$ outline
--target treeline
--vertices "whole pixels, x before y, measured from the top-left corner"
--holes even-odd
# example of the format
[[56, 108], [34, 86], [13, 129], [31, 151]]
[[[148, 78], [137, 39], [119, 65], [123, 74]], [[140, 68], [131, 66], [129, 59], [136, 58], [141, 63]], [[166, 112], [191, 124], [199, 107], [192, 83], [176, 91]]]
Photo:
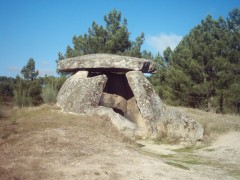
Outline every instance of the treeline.
[[[199, 108], [210, 111], [225, 113], [240, 113], [240, 9], [233, 9], [226, 19], [220, 17], [215, 21], [211, 16], [207, 16], [201, 23], [191, 30], [189, 34], [185, 36], [176, 48], [172, 51], [168, 46], [162, 55], [158, 54], [154, 56], [151, 52], [142, 51], [141, 47], [144, 41], [144, 33], [134, 39], [134, 41], [130, 40], [130, 33], [127, 27], [127, 20], [121, 18], [121, 13], [114, 9], [104, 18], [105, 25], [98, 25], [95, 21], [84, 35], [73, 36], [72, 41], [73, 46], [67, 46], [65, 54], [58, 52], [58, 61], [67, 58], [86, 54], [103, 53], [115, 54], [146, 58], [151, 59], [156, 62], [158, 69], [157, 73], [148, 77], [151, 82], [160, 96], [167, 104]], [[0, 93], [5, 96], [10, 96], [14, 97], [14, 101], [20, 106], [41, 104], [43, 102], [54, 102], [57, 93], [66, 78], [62, 76], [58, 78], [46, 76], [42, 78], [38, 77], [38, 71], [35, 70], [35, 63], [33, 59], [30, 59], [27, 65], [23, 67], [21, 72], [24, 78], [17, 77], [16, 79], [10, 78], [0, 77]]]
[[[99, 25], [97, 23], [93, 22], [91, 27], [88, 29], [88, 33], [78, 36], [73, 36], [72, 40], [73, 44], [73, 47], [67, 46], [65, 54], [58, 52], [58, 60], [61, 60], [65, 58], [73, 57], [86, 54], [103, 53], [116, 54], [132, 56], [138, 57], [142, 57], [142, 54], [149, 54], [145, 51], [141, 53], [141, 47], [144, 41], [144, 32], [133, 41], [130, 40], [130, 33], [127, 27], [127, 20], [121, 18], [121, 13], [114, 9], [106, 16], [104, 16], [105, 26]], [[0, 77], [0, 92], [2, 99], [12, 98], [17, 105], [21, 107], [25, 106], [38, 105], [44, 102], [55, 102], [57, 93], [61, 87], [66, 78], [64, 74], [58, 73], [62, 75], [57, 78], [52, 76], [38, 77], [38, 72], [35, 68], [35, 62], [31, 57], [26, 66], [23, 67], [21, 71], [22, 77], [18, 76], [16, 78], [12, 78]]]
[[153, 56], [151, 52], [141, 51], [141, 47], [144, 41], [144, 36], [143, 32], [134, 42], [129, 39], [130, 34], [127, 28], [127, 21], [125, 18], [122, 22], [121, 13], [114, 9], [106, 16], [104, 16], [105, 26], [99, 25], [94, 22], [86, 34], [78, 36], [73, 36], [72, 40], [73, 46], [67, 46], [65, 54], [59, 53], [59, 60], [80, 55], [98, 53], [105, 53], [125, 55], [152, 59], [157, 63], [158, 71], [155, 75], [148, 77], [154, 86], [157, 92], [166, 103], [172, 105], [186, 106], [196, 108], [200, 108], [205, 110], [224, 113], [231, 112], [240, 112], [240, 33], [240, 9], [233, 9], [230, 13], [226, 19], [219, 17], [216, 21], [209, 15], [197, 26], [188, 33], [173, 51], [169, 47], [160, 55]]
[[34, 59], [30, 58], [27, 64], [22, 68], [21, 73], [23, 77], [22, 79], [18, 74], [16, 78], [6, 77], [0, 77], [0, 105], [4, 102], [13, 102], [20, 107], [31, 106], [38, 105], [44, 103], [55, 103], [56, 99], [57, 93], [66, 79], [65, 77], [56, 77], [52, 76], [38, 77], [39, 72], [35, 68], [35, 63]]
[[240, 112], [240, 9], [234, 9], [229, 14], [226, 20], [220, 16], [216, 21], [209, 15], [197, 26], [191, 30], [189, 34], [184, 37], [174, 51], [169, 48], [165, 49], [163, 57], [158, 56], [153, 58], [159, 63], [159, 72], [149, 78], [164, 101], [170, 104], [204, 109], [210, 111], [225, 113], [232, 112]]

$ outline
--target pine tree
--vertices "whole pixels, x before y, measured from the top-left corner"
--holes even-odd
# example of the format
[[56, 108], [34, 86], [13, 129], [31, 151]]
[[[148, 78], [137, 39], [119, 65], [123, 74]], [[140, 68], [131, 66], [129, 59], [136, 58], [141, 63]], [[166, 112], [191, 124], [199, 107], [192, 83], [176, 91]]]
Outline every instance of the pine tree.
[[26, 80], [32, 81], [36, 79], [39, 73], [39, 71], [37, 70], [35, 70], [35, 62], [33, 58], [30, 58], [27, 64], [27, 65], [22, 68], [21, 72]]
[[191, 30], [189, 34], [185, 36], [173, 52], [169, 48], [164, 51], [163, 65], [157, 74], [150, 78], [157, 89], [161, 89], [159, 93], [164, 96], [164, 100], [172, 104], [188, 106], [206, 109], [207, 110], [215, 110], [222, 113], [227, 112], [239, 112], [240, 104], [240, 94], [239, 89], [240, 85], [240, 9], [235, 9], [229, 13], [227, 20], [221, 17], [215, 20], [209, 15], [198, 25]]
[[167, 47], [163, 52], [164, 59], [166, 64], [168, 64], [171, 60], [172, 62], [172, 57], [173, 53], [170, 47]]
[[124, 18], [122, 22], [122, 17], [121, 12], [119, 12], [114, 8], [108, 15], [104, 16], [105, 27], [101, 25], [99, 25], [95, 22], [93, 22], [91, 27], [87, 30], [89, 31], [83, 35], [73, 36], [72, 40], [73, 44], [73, 48], [67, 46], [65, 55], [63, 56], [59, 52], [59, 60], [66, 58], [73, 57], [81, 55], [89, 54], [102, 53], [117, 54], [133, 56], [138, 57], [142, 57], [141, 49], [144, 39], [144, 33], [137, 37], [135, 41], [130, 41], [130, 33], [127, 27], [127, 19]]
[[41, 103], [42, 101], [42, 99], [40, 95], [41, 93], [41, 88], [40, 84], [37, 80], [37, 77], [39, 73], [38, 70], [35, 70], [35, 62], [33, 58], [30, 58], [27, 64], [27, 65], [22, 68], [21, 72], [23, 75], [24, 79], [23, 79], [18, 76], [16, 78], [16, 82], [14, 90], [14, 95], [15, 103], [19, 106], [21, 107], [26, 106], [37, 105]]

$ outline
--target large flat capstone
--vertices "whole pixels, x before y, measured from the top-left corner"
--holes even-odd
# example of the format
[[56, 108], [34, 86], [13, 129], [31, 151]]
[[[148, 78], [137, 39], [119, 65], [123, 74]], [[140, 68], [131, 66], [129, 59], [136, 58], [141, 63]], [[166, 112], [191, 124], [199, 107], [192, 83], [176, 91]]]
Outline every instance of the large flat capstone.
[[144, 73], [154, 73], [156, 70], [156, 66], [154, 62], [153, 61], [141, 58], [137, 58], [133, 57], [123, 56], [108, 54], [89, 54], [91, 55], [86, 55], [60, 60], [58, 63], [58, 70], [61, 72], [76, 72], [80, 70], [86, 70], [92, 72], [120, 72], [137, 71], [141, 71]]

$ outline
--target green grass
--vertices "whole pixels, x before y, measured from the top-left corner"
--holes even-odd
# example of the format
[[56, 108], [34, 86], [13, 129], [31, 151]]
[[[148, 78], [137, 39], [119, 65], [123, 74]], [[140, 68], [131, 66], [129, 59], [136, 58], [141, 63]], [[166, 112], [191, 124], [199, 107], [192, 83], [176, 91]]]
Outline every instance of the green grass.
[[188, 147], [184, 148], [174, 149], [172, 151], [180, 153], [190, 153], [194, 151], [194, 148], [189, 148]]
[[166, 164], [171, 165], [178, 168], [186, 170], [190, 170], [191, 169], [181, 164], [174, 162], [165, 162]]
[[1, 106], [0, 107], [0, 119], [5, 117], [5, 113]]
[[161, 137], [163, 138], [158, 138], [153, 140], [154, 143], [158, 145], [161, 144], [176, 144], [180, 143], [180, 140], [177, 136], [176, 138], [170, 137], [172, 138], [165, 137]]
[[191, 159], [193, 160], [185, 160], [179, 161], [186, 164], [196, 165], [200, 165], [204, 163], [202, 162], [201, 162], [195, 159]]
[[230, 169], [229, 174], [235, 177], [240, 178], [240, 171], [236, 169], [232, 170], [231, 171]]
[[206, 151], [211, 152], [216, 150], [212, 148], [213, 149], [204, 149], [204, 151]]
[[162, 155], [161, 153], [160, 157], [163, 158], [173, 158], [174, 156], [170, 154], [166, 155]]

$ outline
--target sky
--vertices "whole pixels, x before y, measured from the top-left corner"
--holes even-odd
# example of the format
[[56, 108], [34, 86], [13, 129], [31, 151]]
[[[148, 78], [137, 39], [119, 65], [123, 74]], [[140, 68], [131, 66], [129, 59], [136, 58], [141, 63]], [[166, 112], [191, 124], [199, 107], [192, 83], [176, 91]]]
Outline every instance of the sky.
[[59, 52], [65, 53], [67, 45], [72, 46], [72, 36], [86, 33], [94, 20], [98, 24], [105, 25], [103, 17], [109, 13], [114, 8], [122, 13], [122, 18], [126, 18], [128, 22], [128, 29], [131, 33], [130, 38], [132, 41], [144, 31], [145, 39], [142, 49], [150, 51], [154, 54], [158, 52], [162, 53], [165, 48], [169, 46], [174, 49], [184, 36], [188, 34], [190, 30], [199, 24], [209, 14], [215, 19], [221, 16], [226, 18], [229, 12], [234, 8], [240, 8], [240, 0], [0, 0], [0, 76], [9, 76], [14, 77], [21, 74], [20, 72], [23, 66], [27, 64], [29, 58], [33, 58], [36, 63], [36, 69], [40, 71], [40, 76], [48, 75], [52, 75], [56, 76], [56, 61]]

